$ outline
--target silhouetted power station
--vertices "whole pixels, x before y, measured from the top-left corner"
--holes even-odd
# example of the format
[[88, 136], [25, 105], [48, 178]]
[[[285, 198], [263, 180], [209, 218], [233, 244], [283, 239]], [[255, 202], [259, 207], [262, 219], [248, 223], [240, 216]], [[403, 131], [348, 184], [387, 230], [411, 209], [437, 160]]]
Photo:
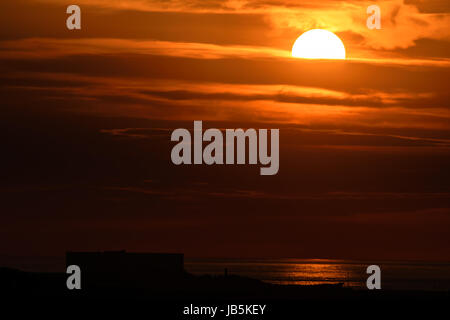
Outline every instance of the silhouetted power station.
[[169, 286], [182, 279], [184, 272], [184, 254], [148, 253], [134, 253], [123, 251], [106, 251], [104, 252], [66, 252], [66, 265], [76, 265], [80, 267], [82, 276], [82, 282], [85, 286], [90, 287], [121, 286], [142, 287], [150, 287]]

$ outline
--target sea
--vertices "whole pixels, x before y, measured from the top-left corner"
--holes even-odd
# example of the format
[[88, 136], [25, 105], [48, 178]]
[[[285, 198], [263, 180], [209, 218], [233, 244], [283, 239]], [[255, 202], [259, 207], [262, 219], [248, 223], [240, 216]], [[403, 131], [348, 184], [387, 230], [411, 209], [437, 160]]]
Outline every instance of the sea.
[[[369, 265], [378, 265], [381, 270], [381, 288], [388, 290], [411, 290], [450, 291], [450, 262], [398, 261], [373, 261], [369, 262], [349, 260], [317, 259], [256, 259], [192, 258], [186, 257], [184, 263], [185, 271], [197, 275], [210, 275], [215, 276], [227, 274], [248, 277], [275, 284], [286, 285], [310, 285], [342, 283], [346, 287], [351, 287], [355, 289], [366, 289], [366, 281], [370, 275], [366, 272]], [[65, 272], [65, 262], [63, 257], [41, 257], [37, 258], [0, 256], [0, 267], [7, 267], [34, 272]]]
[[381, 270], [381, 283], [382, 289], [393, 290], [414, 290], [437, 291], [450, 291], [450, 262], [393, 261], [364, 262], [360, 261], [321, 259], [185, 259], [185, 268], [188, 272], [198, 275], [206, 274], [215, 275], [221, 275], [226, 274], [243, 276], [258, 279], [269, 283], [285, 285], [310, 285], [342, 283], [344, 286], [356, 289], [367, 289], [366, 282], [370, 274], [367, 274], [367, 267], [371, 265], [378, 265]]

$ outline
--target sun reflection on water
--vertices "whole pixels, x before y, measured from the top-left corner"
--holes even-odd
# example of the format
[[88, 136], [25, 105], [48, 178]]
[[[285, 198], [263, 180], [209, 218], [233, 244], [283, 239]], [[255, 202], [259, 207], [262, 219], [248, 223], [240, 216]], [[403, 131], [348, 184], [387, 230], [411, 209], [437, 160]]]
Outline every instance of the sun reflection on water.
[[299, 284], [306, 285], [329, 284], [333, 284], [342, 283], [346, 286], [361, 286], [358, 280], [360, 277], [360, 273], [355, 271], [350, 268], [343, 267], [341, 264], [315, 263], [311, 263], [307, 264], [304, 263], [300, 264], [296, 264], [286, 265], [285, 271], [281, 271], [280, 279], [284, 280], [271, 280], [270, 283], [285, 284]]

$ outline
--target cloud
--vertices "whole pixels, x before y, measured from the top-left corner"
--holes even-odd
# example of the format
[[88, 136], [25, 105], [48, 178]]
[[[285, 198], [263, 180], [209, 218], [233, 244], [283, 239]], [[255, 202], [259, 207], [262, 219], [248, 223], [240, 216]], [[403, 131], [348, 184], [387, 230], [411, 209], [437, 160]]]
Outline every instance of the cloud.
[[351, 32], [362, 37], [357, 43], [348, 43], [352, 47], [361, 48], [382, 49], [407, 48], [415, 45], [414, 41], [423, 38], [446, 40], [450, 40], [450, 32], [448, 26], [450, 22], [450, 16], [446, 14], [425, 14], [419, 11], [416, 6], [409, 4], [404, 4], [402, 0], [395, 1], [377, 1], [376, 3], [381, 9], [381, 30], [369, 30], [366, 25], [366, 8], [374, 3], [370, 1], [356, 1], [328, 2], [329, 6], [324, 7], [298, 8], [283, 10], [283, 15], [276, 11], [272, 14], [267, 10], [271, 20], [277, 28], [292, 28], [303, 31], [315, 28], [321, 28], [336, 32]]
[[[78, 36], [93, 38], [146, 39], [156, 39], [164, 41], [191, 42], [198, 42], [214, 44], [237, 44], [263, 46], [286, 50], [290, 50], [294, 41], [302, 32], [314, 28], [323, 28], [344, 35], [348, 56], [355, 58], [379, 58], [394, 51], [416, 46], [416, 41], [423, 39], [442, 41], [450, 41], [448, 5], [440, 1], [427, 2], [419, 1], [385, 0], [376, 2], [381, 8], [382, 30], [369, 30], [366, 26], [367, 13], [366, 8], [375, 2], [355, 0], [347, 1], [328, 0], [319, 2], [310, 0], [298, 2], [289, 0], [277, 1], [252, 0], [216, 1], [163, 1], [141, 0], [112, 1], [102, 0], [80, 0], [78, 4], [90, 13], [84, 21], [90, 27], [81, 30]], [[55, 17], [62, 8], [60, 2], [55, 0], [29, 1], [20, 5], [8, 0], [2, 11], [15, 10], [17, 17], [13, 20], [6, 16], [0, 20], [3, 24], [2, 29], [8, 31], [2, 38], [10, 38], [17, 34], [21, 37], [56, 37], [75, 38], [62, 27], [56, 27], [61, 21]], [[49, 17], [49, 23], [44, 26], [40, 23], [39, 16], [46, 13]], [[30, 6], [35, 14], [21, 14], [21, 10]], [[208, 32], [203, 32], [203, 26], [207, 26]], [[19, 23], [27, 19], [27, 23]], [[408, 59], [407, 55], [400, 58]]]
[[[375, 2], [381, 8], [382, 20], [382, 30], [369, 30], [366, 26], [366, 8], [374, 1], [324, 1], [319, 3], [315, 1], [277, 1], [251, 0], [207, 1], [148, 1], [132, 0], [115, 2], [104, 0], [85, 1], [81, 0], [80, 4], [86, 4], [115, 9], [126, 10], [185, 12], [194, 12], [207, 14], [227, 12], [232, 13], [258, 14], [267, 16], [277, 29], [295, 29], [301, 32], [314, 28], [323, 28], [335, 32], [351, 31], [364, 37], [364, 45], [376, 49], [406, 48], [414, 45], [414, 40], [423, 38], [440, 39], [450, 39], [448, 7], [440, 1], [429, 4], [420, 1], [386, 0]], [[431, 10], [423, 10], [429, 6]]]
[[5, 59], [12, 58], [52, 58], [70, 55], [87, 55], [126, 54], [137, 54], [158, 55], [199, 59], [217, 59], [238, 57], [251, 59], [262, 58], [290, 58], [290, 51], [275, 49], [267, 47], [218, 45], [201, 43], [190, 43], [166, 41], [141, 41], [121, 39], [67, 39], [34, 38], [25, 40], [4, 41], [0, 42], [0, 57]]
[[[167, 186], [160, 183], [150, 183], [150, 186], [139, 187], [135, 186], [125, 186], [105, 187], [102, 189], [107, 190], [148, 195], [154, 195], [169, 196], [173, 199], [180, 195], [180, 199], [185, 199], [190, 201], [211, 198], [233, 198], [235, 199], [244, 198], [256, 200], [263, 199], [286, 201], [310, 200], [315, 201], [334, 201], [338, 200], [353, 201], [378, 201], [382, 200], [387, 201], [395, 200], [406, 201], [410, 200], [419, 201], [436, 201], [445, 200], [450, 197], [450, 193], [422, 192], [354, 192], [350, 191], [312, 192], [291, 193], [271, 191], [273, 192], [266, 192], [260, 189], [244, 189], [228, 188], [225, 186], [215, 186], [213, 191], [210, 184], [195, 184], [189, 188], [185, 188], [184, 186], [176, 187], [172, 185]], [[444, 210], [437, 210], [437, 212], [442, 212], [450, 214], [449, 207]], [[291, 214], [285, 212], [286, 216]]]
[[168, 137], [170, 133], [170, 130], [166, 128], [118, 128], [114, 129], [101, 129], [99, 132], [109, 134], [113, 136], [120, 137], [124, 137], [141, 139], [145, 139], [155, 137]]
[[331, 218], [334, 222], [343, 223], [343, 222], [359, 224], [378, 225], [397, 225], [408, 226], [446, 224], [444, 225], [450, 224], [450, 208], [426, 208], [428, 209], [410, 211], [394, 212], [387, 212], [379, 213], [381, 212], [369, 213], [357, 213]]
[[[39, 108], [83, 114], [119, 115], [123, 116], [175, 120], [185, 120], [199, 117], [204, 120], [245, 120], [315, 125], [322, 124], [329, 126], [333, 124], [373, 127], [382, 127], [444, 129], [448, 128], [448, 96], [446, 84], [439, 80], [449, 72], [446, 68], [426, 67], [374, 67], [369, 64], [347, 62], [339, 66], [334, 65], [331, 71], [329, 63], [291, 60], [285, 62], [281, 61], [237, 59], [188, 59], [141, 55], [137, 56], [117, 55], [100, 56], [91, 55], [59, 57], [52, 59], [9, 59], [8, 66], [0, 79], [5, 106], [17, 110]], [[327, 77], [322, 77], [323, 72], [328, 72]], [[399, 136], [409, 136], [400, 132]], [[305, 71], [300, 74], [296, 69]], [[348, 75], [341, 79], [341, 74]], [[251, 72], [241, 72], [246, 69]]]

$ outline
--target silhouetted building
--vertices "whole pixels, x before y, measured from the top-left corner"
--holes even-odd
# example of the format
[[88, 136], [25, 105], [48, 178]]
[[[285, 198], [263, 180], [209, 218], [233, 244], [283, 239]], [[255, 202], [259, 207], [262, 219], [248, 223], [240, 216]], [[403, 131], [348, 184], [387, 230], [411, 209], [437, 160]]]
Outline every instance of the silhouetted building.
[[132, 253], [124, 251], [107, 251], [103, 252], [66, 252], [66, 265], [77, 265], [80, 267], [82, 276], [82, 284], [85, 287], [132, 287], [151, 288], [167, 286], [173, 286], [182, 279], [184, 272], [184, 254], [150, 253]]

